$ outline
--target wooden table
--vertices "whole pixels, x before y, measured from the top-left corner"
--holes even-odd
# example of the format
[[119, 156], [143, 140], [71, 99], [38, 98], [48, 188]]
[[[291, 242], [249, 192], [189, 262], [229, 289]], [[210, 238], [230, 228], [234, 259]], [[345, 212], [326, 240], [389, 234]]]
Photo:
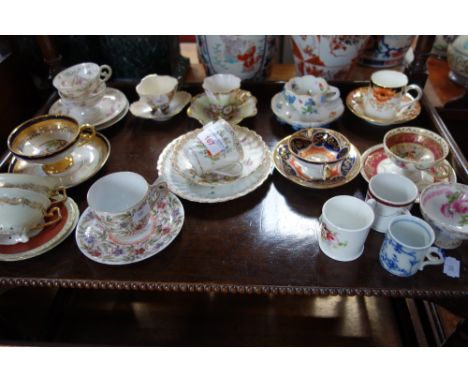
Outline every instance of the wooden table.
[[[13, 263], [0, 262], [0, 286], [34, 286], [169, 291], [249, 293], [315, 295], [362, 295], [428, 297], [463, 297], [468, 295], [467, 259], [463, 257], [468, 247], [467, 243], [447, 254], [461, 260], [461, 278], [453, 279], [443, 274], [440, 266], [433, 266], [409, 278], [396, 277], [384, 270], [379, 263], [378, 254], [383, 238], [382, 234], [371, 231], [362, 256], [356, 261], [345, 263], [335, 261], [322, 254], [318, 245], [319, 225], [317, 220], [324, 202], [332, 196], [346, 193], [363, 199], [368, 185], [360, 175], [347, 185], [329, 190], [306, 189], [291, 182], [274, 171], [267, 181], [251, 194], [230, 202], [209, 205], [183, 201], [186, 214], [185, 224], [180, 234], [171, 245], [159, 254], [140, 263], [126, 266], [106, 266], [91, 261], [79, 252], [73, 235], [55, 249], [34, 259]], [[188, 118], [185, 111], [170, 121], [161, 123], [135, 118], [130, 114], [113, 128], [103, 131], [112, 144], [111, 156], [105, 167], [91, 180], [71, 190], [69, 194], [79, 205], [82, 212], [86, 207], [86, 192], [94, 180], [108, 173], [125, 170], [138, 172], [151, 182], [156, 178], [156, 164], [158, 156], [166, 145], [180, 135], [199, 127], [199, 122]], [[282, 83], [252, 83], [244, 85], [258, 98], [258, 115], [241, 122], [262, 136], [271, 150], [281, 138], [293, 133], [291, 129], [278, 123], [270, 108], [270, 99], [281, 89]], [[342, 118], [330, 126], [346, 135], [361, 151], [380, 142], [387, 129], [366, 124], [346, 110]], [[435, 129], [425, 107], [423, 112], [411, 125]], [[361, 84], [342, 81], [338, 83], [344, 99], [349, 91]], [[119, 84], [131, 102], [136, 99], [134, 84]], [[199, 84], [190, 84], [184, 89], [195, 95], [201, 91]], [[420, 214], [417, 205], [412, 213]]]

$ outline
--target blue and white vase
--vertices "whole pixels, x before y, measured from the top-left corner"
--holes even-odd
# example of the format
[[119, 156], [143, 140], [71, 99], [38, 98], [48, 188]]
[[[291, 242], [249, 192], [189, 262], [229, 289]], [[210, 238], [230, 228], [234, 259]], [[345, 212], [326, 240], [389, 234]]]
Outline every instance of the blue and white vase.
[[202, 35], [196, 36], [199, 58], [204, 67], [208, 75], [219, 73], [228, 73], [233, 74], [242, 79], [263, 79], [267, 77], [271, 69], [271, 65], [276, 51], [276, 36], [254, 35]]
[[366, 48], [360, 58], [360, 64], [366, 66], [381, 68], [386, 68], [401, 65], [405, 55], [409, 49], [415, 37], [412, 35], [381, 35], [377, 36], [372, 36], [369, 40]]

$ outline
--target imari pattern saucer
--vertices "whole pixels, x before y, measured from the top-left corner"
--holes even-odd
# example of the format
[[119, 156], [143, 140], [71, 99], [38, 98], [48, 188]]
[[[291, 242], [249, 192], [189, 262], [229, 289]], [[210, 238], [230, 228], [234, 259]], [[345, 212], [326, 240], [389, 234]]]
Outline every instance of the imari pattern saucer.
[[120, 237], [116, 235], [102, 223], [98, 221], [91, 209], [87, 208], [80, 218], [76, 232], [76, 242], [81, 252], [90, 259], [99, 263], [111, 265], [122, 265], [134, 263], [150, 258], [163, 250], [177, 237], [184, 223], [184, 209], [179, 199], [169, 191], [161, 191], [152, 206], [151, 214], [148, 224], [137, 234], [131, 237]]
[[[364, 111], [364, 101], [369, 87], [361, 87], [350, 92], [346, 98], [346, 104], [353, 114], [362, 119], [372, 124], [380, 126], [387, 126], [405, 123], [418, 117], [421, 111], [421, 106], [419, 102], [415, 102], [398, 113], [393, 121], [387, 121], [378, 119], [374, 117], [367, 116]], [[408, 94], [403, 97], [403, 102], [408, 102], [414, 99]]]
[[324, 180], [322, 179], [311, 179], [304, 176], [300, 170], [295, 164], [295, 159], [288, 147], [289, 136], [282, 139], [276, 146], [273, 152], [273, 158], [274, 164], [279, 173], [291, 181], [307, 188], [324, 189], [339, 187], [353, 180], [359, 173], [361, 165], [361, 156], [358, 149], [352, 144], [348, 156], [341, 164], [340, 175], [331, 177]]

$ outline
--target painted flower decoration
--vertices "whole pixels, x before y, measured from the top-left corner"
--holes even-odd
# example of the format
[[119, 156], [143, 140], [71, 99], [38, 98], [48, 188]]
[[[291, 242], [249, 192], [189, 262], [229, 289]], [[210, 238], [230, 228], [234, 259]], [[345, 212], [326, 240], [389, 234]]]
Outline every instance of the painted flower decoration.
[[373, 91], [373, 95], [377, 101], [382, 103], [387, 101], [391, 99], [395, 96], [395, 92], [393, 89], [379, 88], [374, 88]]
[[338, 237], [337, 236], [336, 232], [332, 232], [326, 225], [326, 224], [322, 223], [321, 228], [321, 236], [323, 240], [327, 241], [332, 248], [346, 247], [347, 245], [347, 241], [340, 241]]
[[463, 199], [464, 195], [461, 194], [461, 192], [456, 192], [452, 193], [447, 193], [446, 195], [448, 202], [443, 204], [440, 209], [442, 215], [448, 218], [453, 218], [457, 215], [459, 215], [460, 219], [458, 223], [463, 226], [468, 224], [468, 199]]

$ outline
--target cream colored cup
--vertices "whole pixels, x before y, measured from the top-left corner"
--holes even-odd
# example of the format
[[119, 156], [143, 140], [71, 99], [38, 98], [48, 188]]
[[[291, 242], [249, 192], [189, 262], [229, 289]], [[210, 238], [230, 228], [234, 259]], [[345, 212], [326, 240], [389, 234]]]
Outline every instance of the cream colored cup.
[[177, 91], [178, 83], [177, 79], [173, 77], [165, 75], [150, 74], [143, 78], [136, 87], [136, 91], [140, 97], [142, 99], [153, 108], [154, 112], [158, 112], [164, 114], [166, 114], [169, 110], [170, 103]]
[[241, 79], [233, 74], [215, 74], [204, 79], [202, 86], [211, 104], [215, 106], [219, 109], [222, 109], [228, 106], [234, 106], [242, 102], [241, 97], [242, 93], [240, 90]]

